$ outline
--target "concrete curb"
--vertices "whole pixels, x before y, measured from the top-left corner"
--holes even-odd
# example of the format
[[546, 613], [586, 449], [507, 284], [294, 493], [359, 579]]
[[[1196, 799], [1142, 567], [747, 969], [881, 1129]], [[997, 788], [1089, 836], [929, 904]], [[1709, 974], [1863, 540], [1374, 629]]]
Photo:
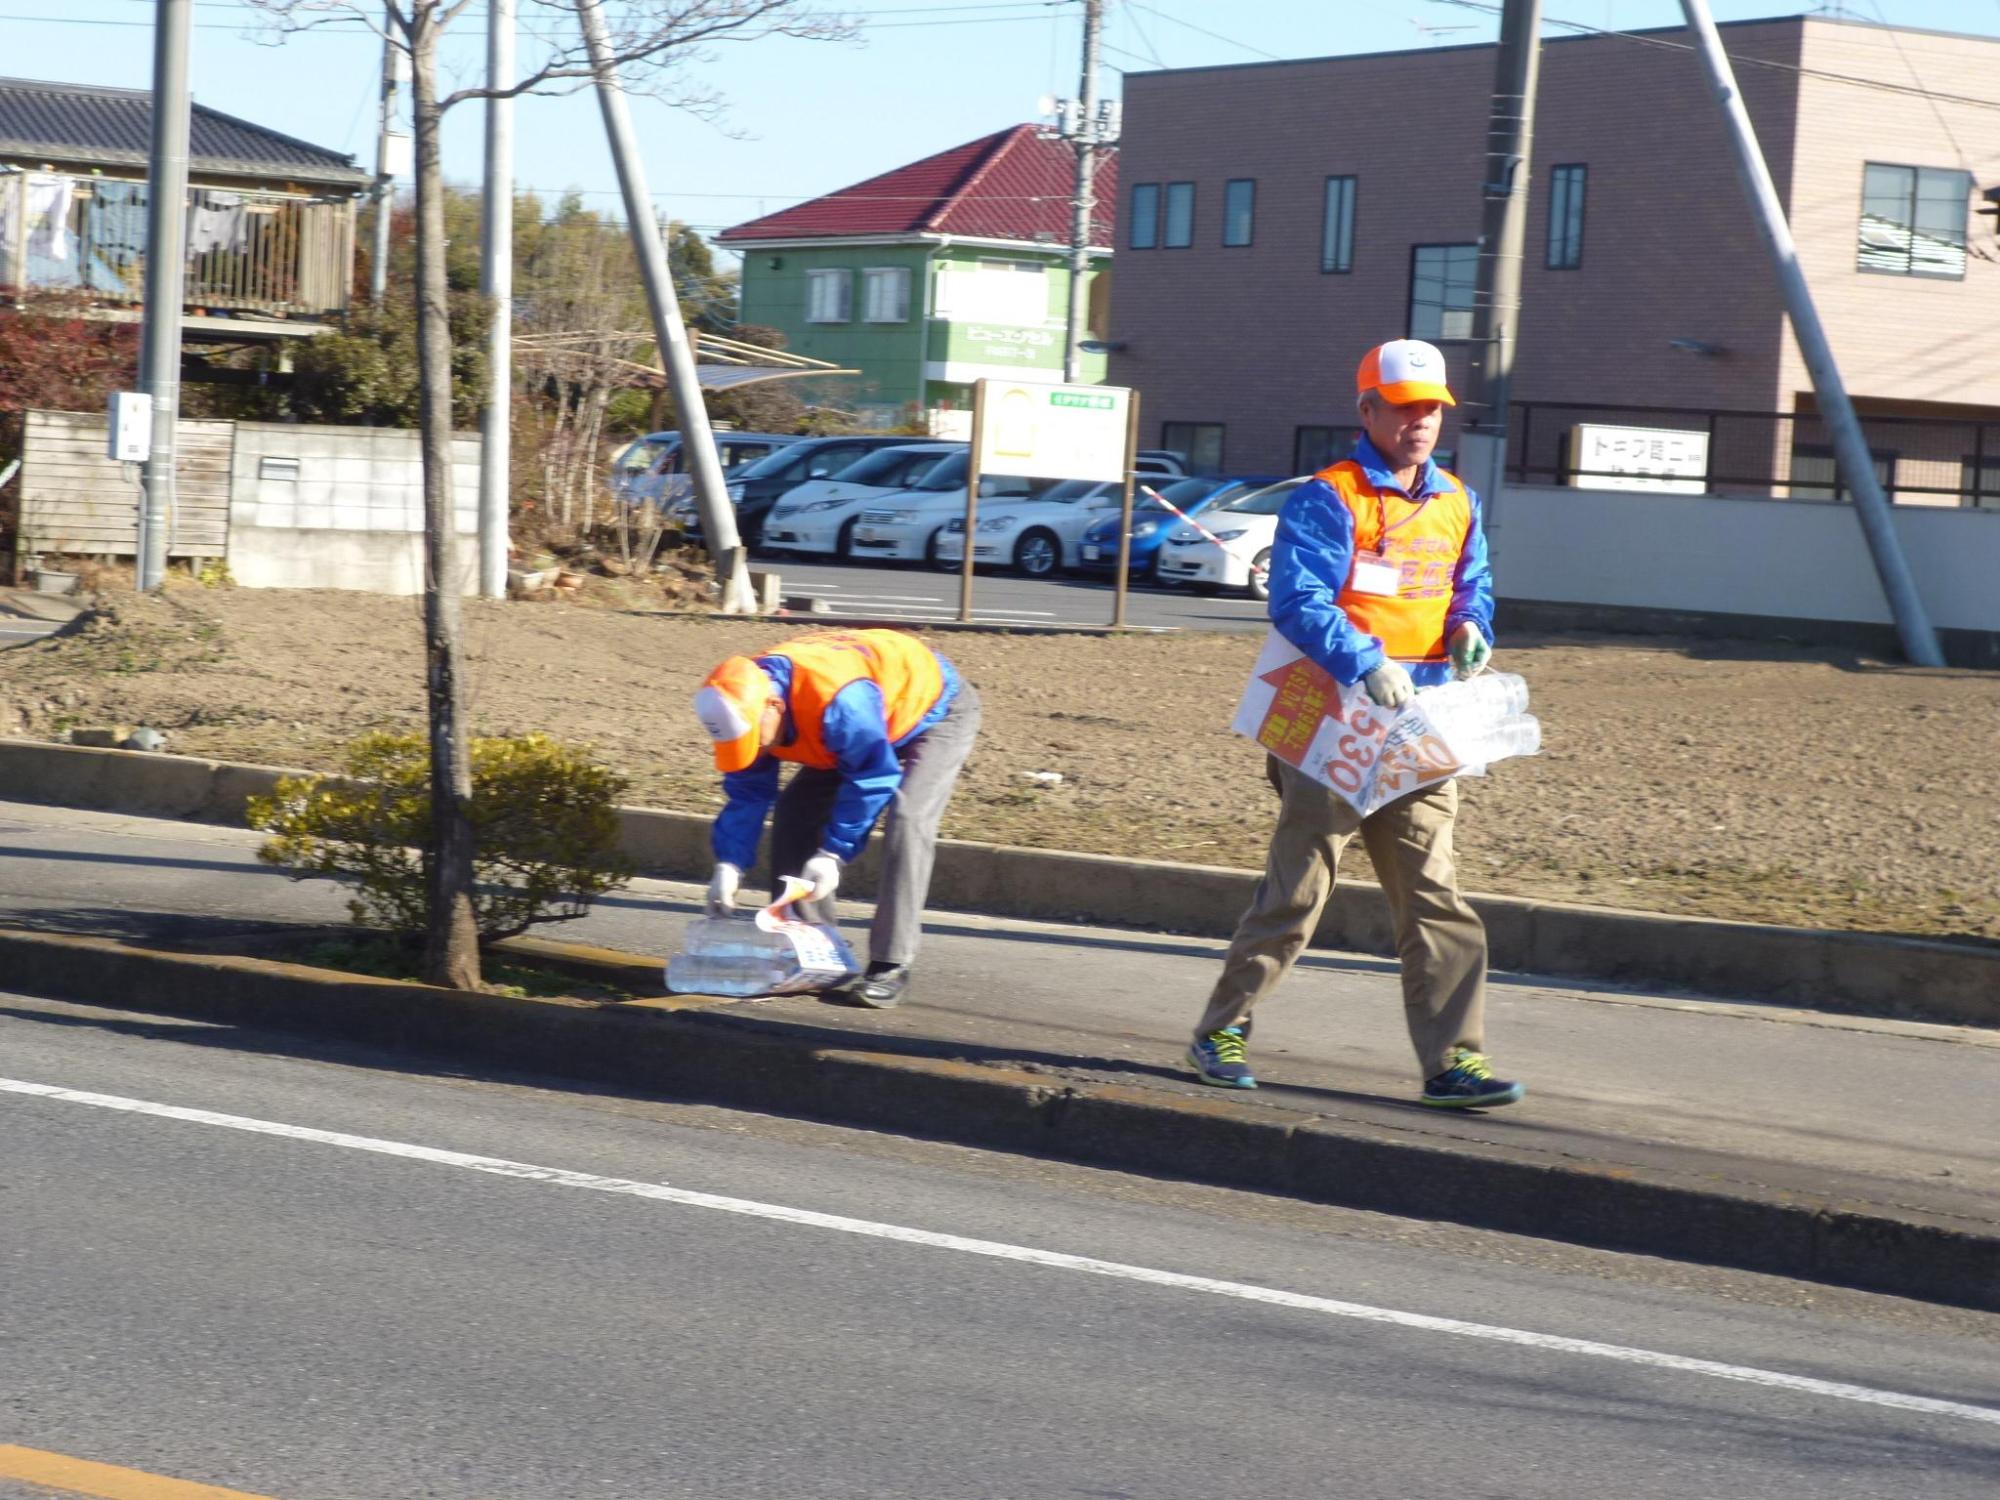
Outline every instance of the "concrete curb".
[[71, 596], [42, 594], [32, 590], [0, 588], [0, 616], [37, 620], [62, 625], [73, 624], [92, 611], [91, 606]]
[[449, 1057], [457, 1068], [474, 1065], [916, 1135], [1362, 1208], [1812, 1280], [1988, 1310], [2000, 1310], [2000, 1231], [1878, 1204], [1857, 1204], [1754, 1185], [1716, 1172], [1591, 1164], [1560, 1152], [1481, 1144], [1218, 1098], [1192, 1097], [951, 1058], [819, 1045], [815, 1029], [752, 1015], [492, 996], [339, 974], [259, 959], [159, 953], [100, 939], [0, 931], [0, 969], [14, 986], [50, 998], [132, 1010], [351, 1041]]
[[[1487, 924], [1492, 964], [1516, 972], [1648, 985], [1830, 1011], [2000, 1027], [2000, 948], [1896, 936], [1762, 925], [1475, 894], [1469, 899]], [[949, 840], [940, 845], [931, 902], [938, 909], [1228, 937], [1259, 875], [1226, 868]], [[241, 825], [247, 797], [268, 792], [280, 776], [309, 773], [175, 756], [0, 739], [0, 792], [23, 801]], [[645, 872], [669, 878], [705, 880], [711, 867], [707, 815], [630, 807], [622, 812], [623, 847]], [[1392, 957], [1389, 917], [1378, 886], [1344, 880], [1314, 938], [1316, 945]], [[844, 887], [861, 897], [873, 894], [875, 859], [861, 858]]]

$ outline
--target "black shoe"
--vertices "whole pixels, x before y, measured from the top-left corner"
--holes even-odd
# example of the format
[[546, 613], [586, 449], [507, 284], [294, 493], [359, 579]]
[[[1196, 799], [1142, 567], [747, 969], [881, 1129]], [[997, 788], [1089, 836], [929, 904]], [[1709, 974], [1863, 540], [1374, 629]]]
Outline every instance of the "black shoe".
[[836, 992], [850, 1004], [863, 1008], [882, 1009], [894, 1008], [900, 1003], [908, 986], [910, 975], [910, 966], [876, 962], [870, 964], [866, 973], [848, 981]]

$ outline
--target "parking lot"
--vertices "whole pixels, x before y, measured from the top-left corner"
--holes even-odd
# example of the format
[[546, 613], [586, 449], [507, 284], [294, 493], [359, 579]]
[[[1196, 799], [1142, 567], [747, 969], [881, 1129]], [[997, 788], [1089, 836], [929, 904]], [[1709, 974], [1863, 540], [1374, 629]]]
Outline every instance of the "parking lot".
[[[786, 598], [820, 600], [826, 613], [838, 618], [935, 622], [958, 618], [960, 576], [923, 565], [863, 564], [773, 556], [760, 559], [753, 565], [779, 574]], [[975, 580], [973, 618], [980, 623], [1026, 625], [1105, 625], [1111, 620], [1115, 593], [1108, 579], [1072, 577], [1032, 580], [981, 569]], [[1141, 584], [1131, 588], [1126, 619], [1131, 626], [1210, 631], [1262, 631], [1268, 621], [1264, 605], [1236, 593], [1204, 597], [1183, 589]]]

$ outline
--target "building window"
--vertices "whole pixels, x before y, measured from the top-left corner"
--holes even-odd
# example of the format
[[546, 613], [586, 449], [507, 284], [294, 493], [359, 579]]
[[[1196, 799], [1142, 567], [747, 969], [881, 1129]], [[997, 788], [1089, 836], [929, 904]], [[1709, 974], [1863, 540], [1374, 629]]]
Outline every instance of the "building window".
[[1129, 203], [1128, 247], [1135, 250], [1155, 248], [1159, 242], [1160, 186], [1156, 183], [1136, 183], [1132, 186]]
[[1967, 507], [2000, 509], [2000, 459], [1982, 458], [1967, 456], [1961, 460], [1961, 499]]
[[1576, 269], [1581, 267], [1584, 225], [1587, 166], [1579, 164], [1555, 166], [1552, 171], [1545, 266], [1552, 269]]
[[1322, 273], [1347, 273], [1352, 270], [1355, 203], [1357, 178], [1351, 176], [1334, 176], [1326, 178], [1320, 268]]
[[863, 270], [864, 298], [863, 321], [870, 323], [903, 323], [908, 321], [910, 304], [910, 269], [903, 267], [869, 268]]
[[1225, 185], [1222, 244], [1226, 247], [1246, 247], [1252, 243], [1254, 230], [1255, 179], [1231, 179]]
[[[1789, 482], [1791, 499], [1822, 500], [1851, 501], [1852, 493], [1840, 475], [1835, 450], [1828, 444], [1795, 443], [1792, 449]], [[1869, 451], [1875, 475], [1886, 499], [1894, 503], [1898, 452], [1870, 447]]]
[[1180, 422], [1163, 422], [1161, 446], [1183, 455], [1191, 472], [1198, 475], [1216, 475], [1222, 473], [1224, 425], [1220, 423]]
[[1303, 425], [1295, 428], [1294, 457], [1291, 473], [1295, 475], [1315, 474], [1336, 462], [1344, 455], [1343, 430], [1332, 426]]
[[808, 293], [807, 318], [808, 323], [844, 323], [850, 321], [852, 273], [844, 268], [807, 271]]
[[1408, 319], [1409, 337], [1426, 340], [1471, 338], [1478, 249], [1476, 244], [1414, 245]]
[[1857, 264], [1859, 270], [1888, 274], [1954, 279], [1965, 276], [1967, 207], [1972, 177], [1960, 170], [1867, 163], [1864, 169], [1863, 201], [1859, 229]]
[[1171, 182], [1166, 185], [1164, 230], [1162, 243], [1165, 248], [1186, 248], [1192, 245], [1193, 237], [1195, 184], [1191, 182]]

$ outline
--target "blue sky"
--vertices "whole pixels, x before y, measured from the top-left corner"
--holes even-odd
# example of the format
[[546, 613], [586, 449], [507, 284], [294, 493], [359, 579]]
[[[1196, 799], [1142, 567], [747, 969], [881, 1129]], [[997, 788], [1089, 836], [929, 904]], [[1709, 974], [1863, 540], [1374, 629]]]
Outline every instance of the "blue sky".
[[[1075, 91], [1082, 5], [1070, 0], [848, 0], [864, 27], [855, 44], [809, 43], [780, 38], [722, 50], [701, 76], [732, 104], [727, 132], [648, 98], [634, 102], [651, 185], [665, 210], [710, 232], [1034, 116], [1038, 95]], [[1120, 70], [1134, 71], [1492, 40], [1498, 21], [1485, 11], [1438, 0], [1107, 0], [1105, 91], [1116, 93]], [[270, 47], [239, 0], [195, 0], [194, 90], [200, 102], [372, 162], [378, 46], [368, 33], [325, 30]], [[150, 82], [151, 0], [0, 0], [0, 74], [143, 88]], [[594, 106], [588, 97], [524, 100], [517, 111], [518, 182], [551, 194], [577, 189], [608, 210], [617, 209], [616, 185]], [[1817, 7], [1907, 25], [2000, 35], [2000, 0], [1853, 0]], [[1681, 16], [1677, 0], [1544, 0], [1545, 16], [1613, 29], [1676, 24]], [[481, 111], [466, 105], [447, 122], [446, 167], [456, 181], [478, 180]], [[461, 21], [452, 64], [474, 83], [483, 55], [483, 18], [476, 4]], [[1711, 0], [1724, 21], [1815, 9], [1783, 0]]]

